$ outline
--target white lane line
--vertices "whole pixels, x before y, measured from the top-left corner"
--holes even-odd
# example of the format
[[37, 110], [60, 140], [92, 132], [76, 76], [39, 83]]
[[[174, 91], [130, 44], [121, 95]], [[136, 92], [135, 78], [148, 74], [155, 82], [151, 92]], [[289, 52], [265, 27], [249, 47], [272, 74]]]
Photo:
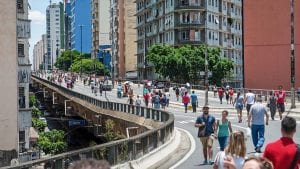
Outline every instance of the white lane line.
[[184, 162], [185, 161], [192, 155], [196, 148], [196, 144], [194, 138], [188, 131], [181, 128], [179, 128], [175, 127], [175, 128], [184, 132], [187, 134], [191, 142], [191, 146], [189, 152], [179, 161], [175, 164], [168, 169], [174, 169]]

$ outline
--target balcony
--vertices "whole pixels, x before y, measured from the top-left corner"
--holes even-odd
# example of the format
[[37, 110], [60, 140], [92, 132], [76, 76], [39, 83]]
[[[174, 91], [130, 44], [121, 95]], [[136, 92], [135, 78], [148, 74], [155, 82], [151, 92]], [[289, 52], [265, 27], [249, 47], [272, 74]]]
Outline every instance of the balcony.
[[192, 45], [197, 45], [204, 44], [205, 40], [204, 42], [204, 39], [200, 40], [202, 39], [192, 39], [186, 38], [188, 39], [180, 39], [176, 41], [175, 40], [175, 44], [176, 46], [181, 45], [187, 45], [185, 44]]
[[203, 0], [200, 1], [202, 2], [198, 3], [192, 3], [187, 0], [183, 1], [178, 0], [176, 4], [175, 5], [175, 9], [176, 11], [181, 10], [206, 10], [206, 8], [205, 1]]
[[200, 20], [193, 20], [195, 21], [185, 22], [180, 21], [176, 22], [175, 27], [175, 28], [179, 29], [184, 28], [182, 29], [187, 28], [204, 28], [205, 26], [205, 22], [201, 22]]
[[17, 22], [17, 37], [20, 38], [29, 39], [31, 36], [31, 24], [30, 26], [31, 20], [22, 19], [18, 19]]

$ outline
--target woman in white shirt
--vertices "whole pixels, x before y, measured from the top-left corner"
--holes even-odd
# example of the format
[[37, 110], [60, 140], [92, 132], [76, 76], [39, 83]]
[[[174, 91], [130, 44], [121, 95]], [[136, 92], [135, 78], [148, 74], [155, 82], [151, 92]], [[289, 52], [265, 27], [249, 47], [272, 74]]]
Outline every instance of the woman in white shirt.
[[246, 153], [246, 149], [244, 133], [241, 131], [236, 131], [230, 134], [230, 136], [229, 143], [225, 150], [226, 151], [221, 151], [216, 155], [213, 168], [216, 169], [224, 169], [224, 159], [228, 157], [226, 156], [231, 156], [236, 166], [236, 169], [242, 169], [244, 162]]

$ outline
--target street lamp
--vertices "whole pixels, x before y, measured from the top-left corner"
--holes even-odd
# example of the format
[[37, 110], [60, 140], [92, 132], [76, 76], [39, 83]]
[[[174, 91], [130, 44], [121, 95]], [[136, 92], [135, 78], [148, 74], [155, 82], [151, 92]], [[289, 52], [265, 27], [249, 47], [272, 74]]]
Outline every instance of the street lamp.
[[291, 20], [290, 24], [291, 28], [291, 46], [290, 51], [291, 57], [290, 55], [291, 65], [291, 108], [296, 108], [295, 101], [295, 61], [294, 40], [294, 0], [290, 0], [290, 14]]
[[207, 106], [208, 104], [208, 65], [207, 54], [208, 50], [207, 52], [208, 49], [206, 48], [208, 48], [206, 44], [205, 49], [205, 83], [204, 81], [205, 87], [205, 104], [203, 105]]
[[79, 25], [80, 29], [80, 44], [81, 42], [80, 51], [80, 79], [82, 76], [82, 27], [85, 25]]

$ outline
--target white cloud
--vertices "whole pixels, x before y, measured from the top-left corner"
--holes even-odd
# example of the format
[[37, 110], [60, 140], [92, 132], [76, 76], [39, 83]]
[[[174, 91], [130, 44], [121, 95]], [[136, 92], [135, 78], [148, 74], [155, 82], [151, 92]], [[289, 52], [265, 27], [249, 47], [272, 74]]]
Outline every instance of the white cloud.
[[33, 24], [41, 25], [45, 25], [46, 23], [46, 18], [45, 14], [37, 10], [31, 10], [33, 11], [29, 11], [29, 19], [31, 19]]

